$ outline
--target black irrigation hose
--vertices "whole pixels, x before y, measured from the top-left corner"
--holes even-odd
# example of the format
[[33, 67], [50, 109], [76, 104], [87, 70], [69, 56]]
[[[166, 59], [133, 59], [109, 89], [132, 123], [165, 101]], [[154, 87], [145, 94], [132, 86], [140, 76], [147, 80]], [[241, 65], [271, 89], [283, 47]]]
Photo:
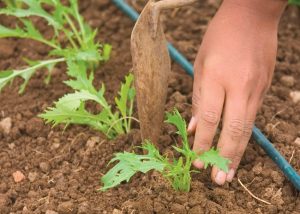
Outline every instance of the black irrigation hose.
[[[300, 191], [300, 177], [297, 173], [293, 168], [278, 151], [273, 145], [255, 125], [252, 131], [253, 136], [256, 142], [268, 155], [277, 165], [282, 171], [289, 180], [293, 183], [296, 188]], [[168, 48], [172, 59], [182, 66], [183, 69], [191, 76], [193, 76], [193, 66], [172, 44], [168, 43]], [[134, 21], [138, 20], [139, 14], [135, 10], [122, 0], [112, 0], [113, 3], [122, 11]]]

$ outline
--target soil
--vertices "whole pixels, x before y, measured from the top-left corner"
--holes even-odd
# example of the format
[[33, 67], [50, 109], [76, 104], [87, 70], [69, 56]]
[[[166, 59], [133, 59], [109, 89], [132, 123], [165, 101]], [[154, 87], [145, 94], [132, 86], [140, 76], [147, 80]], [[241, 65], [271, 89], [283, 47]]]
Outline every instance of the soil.
[[[89, 214], [98, 213], [155, 213], [159, 214], [172, 213], [178, 214], [225, 213], [235, 214], [240, 213], [300, 213], [300, 195], [265, 153], [251, 140], [238, 171], [237, 176], [254, 194], [271, 203], [267, 205], [252, 198], [238, 182], [236, 177], [231, 184], [219, 187], [211, 183], [209, 170], [193, 176], [192, 188], [190, 193], [175, 193], [163, 178], [155, 172], [135, 175], [129, 183], [105, 192], [98, 192], [100, 176], [107, 171], [106, 165], [115, 152], [130, 151], [141, 142], [138, 124], [128, 135], [120, 136], [114, 140], [108, 141], [104, 136], [88, 127], [71, 125], [63, 133], [63, 126], [52, 128], [36, 116], [70, 89], [61, 82], [67, 79], [64, 66], [60, 66], [54, 73], [50, 85], [43, 84], [44, 72], [35, 74], [23, 95], [17, 93], [20, 80], [15, 81], [11, 87], [6, 87], [0, 95], [0, 121], [5, 118], [11, 118], [11, 127], [0, 132], [0, 214], [12, 213], [17, 214], [38, 213], [54, 214], [85, 213]], [[291, 161], [292, 166], [300, 173], [300, 143], [294, 143], [296, 138], [300, 136], [300, 102], [294, 104], [289, 95], [291, 91], [300, 91], [300, 17], [298, 8], [288, 8], [280, 24], [278, 57], [275, 75], [270, 89], [258, 114], [256, 123], [286, 158]], [[112, 60], [97, 70], [95, 84], [105, 83], [107, 88], [107, 98], [112, 102], [120, 83], [131, 68], [130, 35], [134, 24], [108, 0], [81, 1], [81, 11], [92, 26], [99, 28], [98, 40], [113, 44]], [[193, 62], [199, 45], [208, 23], [219, 5], [213, 1], [202, 1], [197, 6], [184, 8], [165, 13], [167, 38]], [[22, 57], [37, 59], [45, 57], [47, 50], [44, 46], [34, 42], [15, 39], [0, 39], [0, 70], [22, 66]], [[173, 63], [172, 67], [173, 73], [169, 82], [167, 110], [177, 107], [188, 121], [191, 115], [192, 79], [186, 75], [178, 65]], [[174, 130], [165, 125], [160, 139], [163, 150], [167, 150], [174, 141]], [[132, 1], [133, 6], [140, 11], [144, 1]], [[15, 183], [13, 173], [21, 171], [21, 182]], [[12, 24], [14, 20], [1, 17], [0, 22], [6, 25]], [[47, 32], [48, 27], [40, 23], [40, 30]]]

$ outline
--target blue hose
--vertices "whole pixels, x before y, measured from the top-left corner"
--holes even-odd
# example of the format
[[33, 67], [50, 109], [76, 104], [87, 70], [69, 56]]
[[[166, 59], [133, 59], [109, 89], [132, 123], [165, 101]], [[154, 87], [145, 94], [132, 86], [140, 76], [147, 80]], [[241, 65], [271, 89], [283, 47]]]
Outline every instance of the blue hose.
[[[293, 183], [296, 188], [300, 191], [300, 177], [297, 173], [292, 167], [278, 151], [273, 145], [263, 134], [255, 125], [253, 129], [253, 136], [257, 143], [268, 155], [277, 165], [282, 171], [289, 180]], [[193, 65], [175, 48], [172, 44], [168, 43], [168, 47], [171, 58], [179, 64], [180, 64], [185, 71], [191, 76], [193, 76]], [[112, 0], [113, 3], [128, 16], [134, 21], [138, 20], [139, 14], [135, 10], [122, 0]]]

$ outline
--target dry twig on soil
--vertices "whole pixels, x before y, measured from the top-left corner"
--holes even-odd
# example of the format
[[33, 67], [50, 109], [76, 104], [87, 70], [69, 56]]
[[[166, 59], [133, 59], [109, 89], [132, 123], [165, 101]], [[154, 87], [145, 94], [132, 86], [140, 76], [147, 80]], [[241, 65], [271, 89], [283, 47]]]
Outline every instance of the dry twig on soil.
[[243, 188], [254, 198], [259, 201], [269, 205], [271, 205], [271, 203], [259, 198], [259, 197], [256, 196], [243, 184], [239, 178], [238, 177], [238, 181]]

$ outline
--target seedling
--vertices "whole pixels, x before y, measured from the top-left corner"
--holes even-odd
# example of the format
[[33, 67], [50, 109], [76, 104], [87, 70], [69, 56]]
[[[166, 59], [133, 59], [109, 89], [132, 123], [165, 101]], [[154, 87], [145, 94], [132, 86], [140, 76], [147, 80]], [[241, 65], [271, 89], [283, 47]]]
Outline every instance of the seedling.
[[[48, 108], [44, 113], [40, 115], [48, 123], [52, 123], [54, 126], [62, 123], [67, 125], [72, 124], [78, 124], [91, 126], [93, 128], [102, 132], [110, 139], [115, 137], [120, 134], [126, 133], [130, 132], [132, 119], [137, 120], [132, 117], [133, 109], [133, 104], [135, 95], [135, 91], [132, 85], [134, 75], [130, 74], [125, 78], [125, 83], [122, 84], [120, 89], [119, 96], [115, 98], [115, 101], [117, 110], [113, 113], [110, 106], [104, 97], [105, 89], [104, 83], [98, 91], [92, 84], [94, 77], [92, 72], [88, 77], [86, 63], [80, 62], [75, 63], [69, 60], [68, 65], [68, 75], [76, 79], [64, 82], [76, 91], [73, 93], [67, 94], [61, 98], [55, 103], [55, 107]], [[85, 105], [87, 101], [94, 101], [103, 108], [99, 114], [93, 114], [86, 110]]]
[[[82, 17], [79, 13], [77, 0], [69, 0], [69, 6], [62, 4], [60, 0], [5, 0], [6, 7], [1, 9], [0, 10], [0, 15], [12, 16], [18, 18], [19, 22], [18, 21], [13, 29], [2, 25], [0, 25], [0, 38], [7, 38], [11, 37], [34, 40], [49, 46], [52, 50], [47, 54], [50, 59], [38, 61], [24, 60], [28, 65], [28, 67], [24, 69], [9, 70], [0, 72], [0, 90], [6, 85], [17, 77], [20, 77], [24, 79], [24, 83], [20, 86], [19, 93], [23, 93], [28, 82], [32, 75], [39, 69], [44, 68], [48, 70], [48, 77], [44, 80], [47, 84], [50, 80], [52, 70], [59, 62], [76, 61], [83, 61], [88, 65], [91, 70], [102, 61], [108, 60], [111, 48], [108, 44], [102, 45], [95, 42], [96, 30], [92, 30], [84, 21]], [[32, 16], [43, 18], [53, 30], [53, 34], [50, 39], [46, 38], [35, 26], [30, 17], [34, 17]], [[44, 9], [44, 5], [52, 9], [49, 11]]]
[[110, 163], [118, 161], [118, 163], [104, 175], [101, 179], [103, 186], [100, 190], [104, 191], [120, 184], [124, 181], [128, 182], [132, 176], [138, 172], [146, 173], [151, 170], [155, 170], [161, 173], [171, 184], [176, 191], [182, 191], [186, 192], [190, 191], [191, 176], [191, 172], [199, 172], [195, 170], [191, 170], [192, 162], [198, 159], [202, 161], [206, 168], [210, 165], [214, 165], [226, 172], [228, 171], [228, 165], [230, 161], [220, 156], [218, 151], [214, 149], [198, 154], [191, 150], [189, 146], [186, 128], [186, 123], [177, 110], [172, 113], [167, 113], [167, 118], [166, 122], [176, 126], [177, 130], [177, 134], [182, 138], [182, 147], [172, 146], [181, 156], [177, 159], [161, 155], [157, 148], [150, 142], [146, 140], [145, 144], [141, 148], [147, 151], [147, 155], [140, 155], [133, 153], [123, 152], [125, 153], [117, 153]]

